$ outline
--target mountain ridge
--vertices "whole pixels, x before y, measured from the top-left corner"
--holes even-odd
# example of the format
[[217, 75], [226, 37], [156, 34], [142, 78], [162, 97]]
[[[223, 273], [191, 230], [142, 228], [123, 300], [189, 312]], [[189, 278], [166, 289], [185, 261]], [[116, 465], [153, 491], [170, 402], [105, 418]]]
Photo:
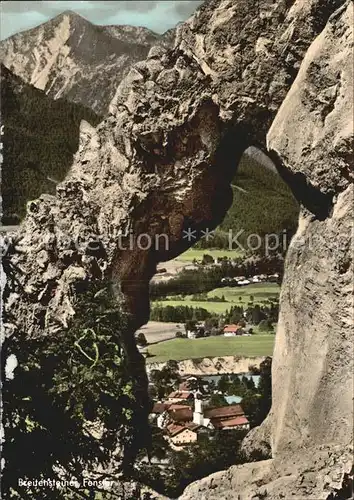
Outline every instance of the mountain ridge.
[[174, 37], [174, 30], [168, 30], [164, 35], [158, 35], [147, 28], [130, 26], [106, 26], [96, 25], [72, 11], [65, 11], [54, 18], [38, 26], [11, 36], [0, 42], [0, 60], [8, 69], [28, 83], [38, 88], [54, 99], [64, 97], [69, 100], [89, 107], [95, 112], [102, 115], [107, 113], [109, 104], [113, 97], [117, 86], [127, 73], [133, 64], [146, 58], [151, 47], [155, 45], [168, 46], [172, 45]]

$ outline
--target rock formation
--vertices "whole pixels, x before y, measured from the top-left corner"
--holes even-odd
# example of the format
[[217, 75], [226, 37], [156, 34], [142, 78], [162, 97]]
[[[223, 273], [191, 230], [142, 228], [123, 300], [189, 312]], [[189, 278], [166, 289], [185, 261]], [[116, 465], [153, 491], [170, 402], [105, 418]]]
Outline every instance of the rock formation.
[[132, 64], [145, 58], [151, 46], [158, 44], [168, 46], [172, 44], [175, 30], [170, 30], [163, 35], [159, 35], [145, 28], [129, 26], [96, 26], [74, 12], [67, 11], [52, 20], [32, 29], [13, 35], [0, 43], [0, 59], [7, 68], [27, 82], [44, 91], [52, 98], [64, 97], [72, 101], [89, 107], [99, 115], [105, 114], [118, 84], [127, 73]]
[[[264, 356], [251, 357], [229, 356], [224, 356], [222, 357], [210, 357], [195, 359], [187, 359], [178, 361], [178, 372], [181, 377], [191, 376], [216, 375], [235, 373], [245, 373], [249, 372], [249, 367], [252, 366], [258, 368], [265, 358]], [[151, 372], [153, 370], [160, 370], [167, 364], [164, 362], [156, 363], [152, 362], [147, 365], [147, 371]]]
[[[231, 469], [190, 486], [182, 497], [186, 499], [328, 498], [342, 487], [344, 474], [350, 472], [352, 433], [352, 380], [353, 362], [351, 338], [352, 314], [351, 208], [353, 189], [349, 165], [352, 128], [351, 85], [352, 3], [338, 0], [248, 1], [212, 0], [204, 4], [190, 20], [178, 28], [174, 49], [151, 48], [146, 61], [137, 63], [118, 87], [109, 109], [111, 114], [95, 129], [84, 124], [80, 144], [71, 171], [54, 196], [44, 195], [29, 204], [27, 216], [7, 253], [7, 268], [17, 270], [15, 282], [9, 278], [5, 295], [8, 334], [26, 330], [28, 337], [52, 333], [67, 325], [73, 313], [72, 296], [82, 280], [112, 276], [121, 289], [132, 318], [131, 330], [145, 323], [148, 317], [148, 283], [158, 263], [184, 251], [189, 245], [182, 232], [191, 228], [199, 238], [203, 229], [217, 226], [231, 202], [230, 182], [235, 164], [247, 147], [254, 145], [268, 152], [283, 179], [289, 184], [302, 207], [298, 230], [288, 251], [274, 357], [272, 410], [264, 425], [249, 436], [248, 446], [255, 450], [266, 443], [270, 448], [272, 459]], [[125, 340], [135, 361], [140, 359], [129, 331]]]

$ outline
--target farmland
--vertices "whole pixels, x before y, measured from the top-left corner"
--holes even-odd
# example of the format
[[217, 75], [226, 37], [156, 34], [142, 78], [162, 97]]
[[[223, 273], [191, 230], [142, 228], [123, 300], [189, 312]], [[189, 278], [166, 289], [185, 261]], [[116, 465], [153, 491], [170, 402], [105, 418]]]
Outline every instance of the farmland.
[[221, 336], [196, 339], [175, 339], [153, 345], [148, 347], [149, 354], [151, 355], [146, 362], [163, 362], [170, 359], [177, 360], [231, 355], [248, 357], [257, 356], [272, 356], [274, 345], [275, 335], [257, 335], [250, 337], [225, 337]]
[[135, 334], [143, 333], [145, 336], [148, 344], [153, 344], [161, 342], [175, 338], [176, 331], [184, 331], [184, 326], [172, 323], [158, 322], [154, 321], [150, 321], [141, 327]]
[[[279, 296], [280, 288], [276, 283], [258, 283], [240, 287], [220, 287], [208, 292], [207, 297], [224, 297], [226, 301], [215, 302], [192, 300], [192, 295], [186, 295], [183, 299], [179, 298], [177, 301], [175, 298], [171, 297], [166, 300], [159, 300], [157, 304], [164, 306], [178, 306], [201, 307], [212, 313], [221, 314], [225, 312], [235, 305], [246, 305], [253, 299], [253, 304], [260, 304], [272, 298], [276, 298]], [[152, 303], [152, 307], [154, 307], [154, 303]]]

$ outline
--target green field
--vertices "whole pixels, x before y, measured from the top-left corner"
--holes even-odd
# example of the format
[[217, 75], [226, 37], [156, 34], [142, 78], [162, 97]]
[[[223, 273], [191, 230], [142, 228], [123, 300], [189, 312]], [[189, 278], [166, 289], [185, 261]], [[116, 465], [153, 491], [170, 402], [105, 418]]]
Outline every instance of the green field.
[[148, 350], [152, 357], [147, 359], [147, 363], [154, 362], [163, 362], [171, 359], [176, 360], [233, 355], [236, 356], [271, 356], [273, 353], [275, 335], [259, 335], [252, 337], [225, 337], [221, 336], [196, 339], [175, 339], [157, 344], [148, 347]]
[[224, 295], [225, 299], [230, 302], [241, 303], [245, 304], [249, 302], [250, 296], [253, 296], [254, 303], [260, 303], [269, 299], [270, 298], [275, 298], [279, 297], [280, 289], [279, 285], [275, 283], [257, 283], [241, 287], [221, 287], [213, 290], [208, 293], [208, 297], [212, 297], [216, 296], [221, 297]]
[[195, 259], [198, 261], [202, 261], [203, 255], [207, 254], [212, 256], [213, 258], [226, 257], [231, 258], [229, 259], [236, 258], [242, 256], [241, 252], [234, 250], [210, 249], [200, 249], [190, 248], [185, 252], [174, 259], [183, 262], [190, 262]]
[[[208, 296], [211, 297], [217, 296], [221, 298], [223, 294], [228, 302], [191, 301], [191, 295], [187, 295], [184, 300], [174, 300], [171, 295], [170, 300], [159, 300], [158, 304], [162, 306], [178, 306], [201, 307], [212, 313], [220, 314], [224, 313], [234, 305], [247, 305], [250, 301], [250, 296], [253, 296], [253, 304], [260, 304], [270, 298], [276, 298], [279, 296], [280, 288], [276, 283], [261, 283], [257, 284], [253, 284], [242, 287], [221, 287], [208, 292]], [[154, 307], [154, 301], [151, 306]]]

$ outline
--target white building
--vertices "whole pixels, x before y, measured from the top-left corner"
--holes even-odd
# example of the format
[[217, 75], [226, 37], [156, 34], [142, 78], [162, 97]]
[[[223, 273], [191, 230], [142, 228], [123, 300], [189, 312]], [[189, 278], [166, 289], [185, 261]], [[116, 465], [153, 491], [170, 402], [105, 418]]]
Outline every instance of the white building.
[[164, 429], [167, 425], [169, 421], [169, 416], [167, 411], [165, 411], [157, 417], [157, 427], [161, 429]]
[[200, 399], [195, 398], [194, 407], [193, 418], [193, 422], [194, 424], [206, 427], [212, 427], [209, 418], [205, 418], [204, 416], [203, 401]]

